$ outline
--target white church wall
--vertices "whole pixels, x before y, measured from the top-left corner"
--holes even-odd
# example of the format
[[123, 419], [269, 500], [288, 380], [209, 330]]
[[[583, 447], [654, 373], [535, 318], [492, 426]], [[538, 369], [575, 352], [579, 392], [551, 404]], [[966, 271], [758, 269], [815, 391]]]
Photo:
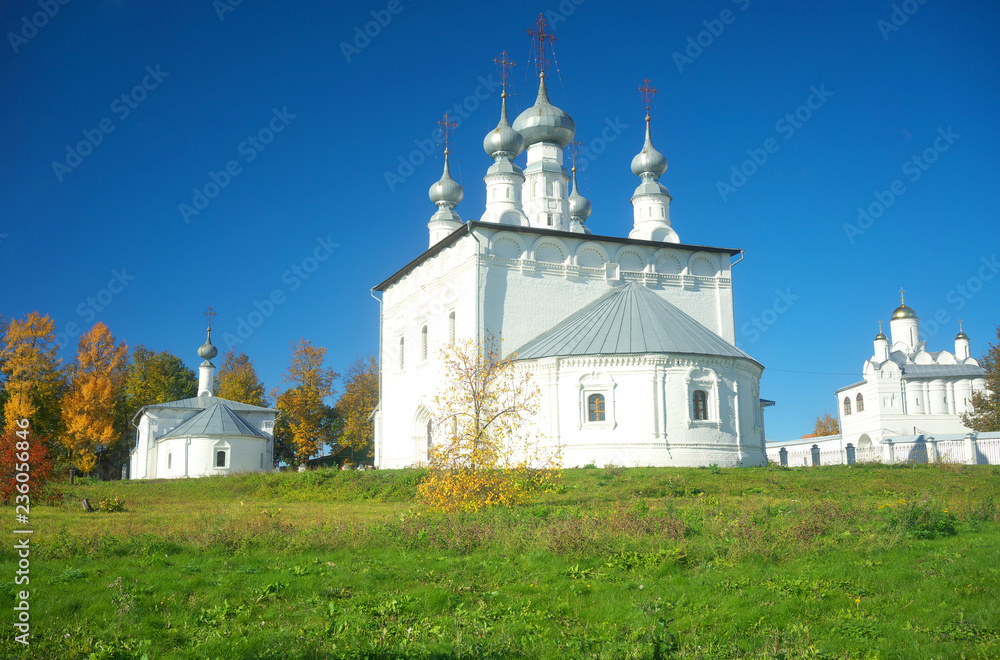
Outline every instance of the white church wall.
[[[443, 376], [439, 356], [440, 351], [450, 340], [453, 327], [456, 339], [471, 339], [476, 335], [477, 320], [475, 288], [476, 276], [475, 269], [476, 239], [468, 235], [428, 259], [386, 290], [383, 295], [381, 410], [375, 460], [382, 467], [401, 467], [425, 463], [427, 454], [426, 427], [437, 386]], [[426, 326], [426, 352], [424, 342]]]

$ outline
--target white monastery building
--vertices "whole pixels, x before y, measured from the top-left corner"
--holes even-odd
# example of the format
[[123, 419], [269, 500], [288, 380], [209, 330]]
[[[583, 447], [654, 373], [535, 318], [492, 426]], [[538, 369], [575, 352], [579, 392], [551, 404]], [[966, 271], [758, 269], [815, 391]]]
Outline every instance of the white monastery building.
[[926, 342], [921, 339], [919, 317], [901, 298], [901, 305], [894, 310], [890, 322], [891, 341], [880, 329], [874, 340], [874, 354], [862, 364], [862, 380], [837, 390], [838, 403], [843, 441], [863, 450], [889, 437], [966, 433], [970, 431], [961, 421], [962, 414], [972, 412], [972, 391], [985, 389], [984, 371], [971, 355], [969, 338], [961, 329], [955, 338], [954, 351], [927, 351]]
[[[519, 368], [527, 369], [542, 393], [538, 429], [544, 447], [561, 449], [565, 466], [616, 464], [630, 466], [763, 465], [766, 459], [759, 382], [764, 367], [735, 346], [732, 260], [741, 250], [683, 244], [672, 225], [669, 210], [671, 195], [659, 180], [668, 167], [665, 157], [653, 145], [647, 107], [645, 140], [630, 166], [640, 182], [632, 193], [633, 227], [627, 237], [598, 235], [587, 225], [592, 207], [577, 188], [575, 166], [571, 174], [564, 165], [564, 150], [575, 137], [574, 119], [549, 101], [543, 69], [535, 103], [509, 123], [504, 90], [499, 125], [485, 136], [484, 148], [493, 163], [485, 168], [486, 206], [478, 220], [463, 221], [455, 210], [464, 190], [450, 175], [446, 147], [443, 177], [428, 192], [437, 209], [429, 221], [429, 248], [372, 290], [381, 293], [381, 401], [374, 414], [376, 464], [383, 469], [425, 464], [432, 442], [432, 400], [443, 382], [439, 349], [457, 339], [502, 338], [505, 355], [516, 351]], [[523, 151], [527, 153], [523, 167], [514, 162]]]
[[954, 351], [927, 351], [927, 341], [921, 339], [919, 318], [902, 298], [890, 321], [891, 340], [880, 329], [874, 340], [873, 353], [862, 365], [862, 380], [836, 390], [841, 433], [837, 435], [804, 438], [767, 445], [769, 460], [795, 466], [873, 461], [886, 462], [921, 462], [1000, 463], [1000, 433], [974, 433], [962, 423], [962, 414], [973, 412], [972, 392], [985, 389], [985, 371], [971, 355], [969, 338], [960, 327], [954, 343]]
[[208, 338], [198, 351], [198, 356], [204, 359], [199, 368], [198, 397], [145, 406], [136, 413], [133, 422], [137, 429], [137, 443], [130, 456], [128, 477], [134, 479], [175, 478], [230, 474], [236, 472], [268, 472], [272, 469], [274, 423], [278, 410], [213, 397], [215, 366], [211, 361], [219, 352], [211, 343], [209, 330]]

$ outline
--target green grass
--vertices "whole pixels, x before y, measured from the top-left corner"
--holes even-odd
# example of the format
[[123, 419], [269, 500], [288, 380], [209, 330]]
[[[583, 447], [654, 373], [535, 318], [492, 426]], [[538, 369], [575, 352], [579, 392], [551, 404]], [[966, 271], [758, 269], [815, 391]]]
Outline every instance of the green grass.
[[[988, 466], [830, 466], [810, 469], [569, 469], [556, 489], [520, 508], [461, 515], [422, 514], [413, 499], [421, 471], [279, 473], [177, 481], [103, 483], [57, 487], [52, 505], [32, 507], [32, 645], [17, 644], [8, 625], [0, 633], [0, 655], [23, 658], [654, 658], [1000, 658], [1000, 469]], [[12, 612], [16, 558], [10, 541], [0, 551], [1, 609]], [[125, 511], [86, 513], [77, 503], [86, 496], [92, 504], [124, 498]]]

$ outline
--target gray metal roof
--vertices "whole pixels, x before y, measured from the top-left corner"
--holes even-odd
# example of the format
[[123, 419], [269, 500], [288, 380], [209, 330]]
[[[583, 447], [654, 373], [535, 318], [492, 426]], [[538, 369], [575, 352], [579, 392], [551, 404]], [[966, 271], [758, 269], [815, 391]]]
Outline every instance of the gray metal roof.
[[236, 413], [220, 400], [216, 400], [216, 402], [162, 437], [161, 439], [192, 436], [239, 435], [266, 438], [262, 433]]
[[843, 391], [865, 384], [869, 381], [863, 380], [852, 384], [839, 389], [834, 393], [838, 394]]
[[168, 402], [147, 405], [145, 408], [172, 408], [203, 409], [207, 408], [217, 402], [223, 403], [232, 410], [244, 412], [249, 411], [274, 412], [277, 413], [277, 409], [256, 406], [212, 396], [202, 396], [189, 398]]
[[528, 342], [517, 351], [518, 360], [560, 356], [610, 354], [675, 353], [724, 356], [752, 359], [746, 354], [643, 285], [633, 281], [614, 289], [571, 315], [551, 329]]
[[902, 367], [904, 378], [916, 377], [917, 378], [936, 377], [963, 376], [980, 377], [984, 376], [984, 371], [980, 366], [967, 364], [965, 365], [925, 365], [909, 364]]

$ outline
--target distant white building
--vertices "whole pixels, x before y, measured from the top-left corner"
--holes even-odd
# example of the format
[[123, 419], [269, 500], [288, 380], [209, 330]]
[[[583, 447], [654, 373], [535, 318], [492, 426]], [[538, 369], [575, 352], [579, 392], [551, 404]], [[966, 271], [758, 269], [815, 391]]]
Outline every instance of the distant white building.
[[[596, 235], [584, 225], [592, 211], [563, 162], [563, 153], [576, 134], [572, 117], [549, 102], [543, 71], [535, 104], [509, 124], [505, 93], [498, 126], [486, 136], [483, 147], [493, 162], [485, 172], [486, 207], [479, 220], [463, 222], [453, 208], [463, 199], [463, 189], [450, 175], [446, 148], [443, 177], [430, 188], [430, 198], [439, 208], [429, 221], [429, 249], [373, 289], [381, 294], [380, 403], [374, 415], [376, 465], [389, 468], [423, 464], [434, 441], [432, 400], [444, 381], [439, 350], [456, 339], [503, 338], [503, 353], [517, 352], [519, 368], [529, 370], [542, 393], [539, 429], [544, 446], [561, 449], [565, 465], [760, 465], [765, 462], [763, 414], [758, 388], [763, 366], [735, 346], [731, 260], [740, 250], [683, 244], [670, 224], [670, 193], [658, 180], [667, 168], [666, 158], [652, 145], [648, 113], [644, 143], [630, 169], [641, 180], [632, 195], [634, 222], [628, 238]], [[524, 170], [513, 161], [526, 148]]]
[[862, 450], [888, 437], [964, 433], [970, 430], [961, 423], [961, 415], [972, 411], [972, 391], [985, 389], [984, 371], [971, 355], [969, 338], [961, 329], [955, 339], [954, 352], [927, 350], [926, 341], [921, 340], [919, 320], [914, 310], [901, 301], [901, 305], [894, 310], [890, 322], [891, 341], [880, 329], [874, 340], [874, 354], [863, 363], [862, 380], [836, 391], [843, 441]]
[[230, 474], [236, 472], [270, 472], [273, 464], [273, 431], [277, 410], [213, 397], [215, 365], [210, 361], [219, 352], [211, 343], [210, 336], [197, 352], [204, 360], [200, 366], [198, 397], [145, 406], [132, 418], [137, 430], [137, 444], [130, 454], [128, 479], [175, 478]]
[[955, 339], [954, 352], [926, 350], [926, 341], [921, 339], [919, 317], [902, 299], [901, 305], [894, 310], [890, 322], [891, 341], [880, 329], [874, 340], [874, 354], [862, 364], [862, 380], [835, 391], [842, 434], [822, 437], [809, 437], [767, 444], [768, 459], [774, 462], [782, 461], [793, 466], [843, 463], [853, 461], [908, 462], [935, 462], [939, 460], [967, 463], [1000, 463], [1000, 433], [974, 433], [961, 422], [962, 414], [972, 412], [972, 392], [985, 389], [985, 373], [971, 354], [969, 337], [960, 329]]

